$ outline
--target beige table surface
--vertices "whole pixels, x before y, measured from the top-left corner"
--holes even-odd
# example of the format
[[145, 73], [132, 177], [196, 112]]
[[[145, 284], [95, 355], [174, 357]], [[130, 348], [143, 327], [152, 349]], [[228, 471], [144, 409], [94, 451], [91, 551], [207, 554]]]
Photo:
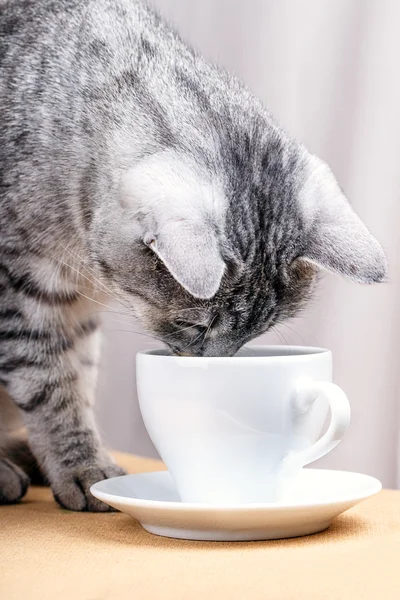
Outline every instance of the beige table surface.
[[[324, 533], [298, 539], [268, 542], [236, 543], [193, 542], [164, 539], [145, 532], [134, 519], [119, 513], [97, 514], [75, 513], [59, 509], [47, 488], [31, 488], [25, 500], [18, 505], [0, 508], [0, 600], [153, 600], [229, 599], [252, 600], [348, 600], [400, 600], [400, 491], [384, 491], [344, 514]], [[160, 462], [117, 454], [117, 461], [131, 472], [159, 470]]]

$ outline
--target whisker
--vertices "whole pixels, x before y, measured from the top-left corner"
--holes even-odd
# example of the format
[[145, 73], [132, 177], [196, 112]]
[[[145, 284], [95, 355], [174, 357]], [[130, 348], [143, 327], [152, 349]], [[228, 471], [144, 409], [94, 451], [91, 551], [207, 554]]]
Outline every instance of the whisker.
[[[119, 310], [114, 310], [110, 309], [108, 310], [98, 310], [87, 312], [85, 312], [82, 316], [86, 317], [90, 317], [94, 315], [108, 315], [106, 314], [128, 317], [129, 319], [132, 318], [137, 321], [138, 319], [132, 315], [122, 312]], [[125, 321], [120, 321], [121, 323], [126, 324], [128, 323]], [[114, 317], [113, 318], [115, 321]]]
[[186, 312], [189, 311], [195, 311], [199, 312], [204, 311], [204, 306], [197, 306], [193, 307], [190, 307], [182, 308], [181, 311], [180, 311], [182, 315]]
[[129, 330], [119, 329], [109, 329], [114, 332], [118, 332], [129, 333], [137, 335], [141, 335], [145, 337], [149, 338], [155, 341], [163, 343], [161, 339], [151, 335], [142, 332]]
[[115, 296], [113, 290], [102, 281], [99, 276], [89, 265], [85, 264], [85, 260], [79, 255], [76, 252], [74, 253], [69, 249], [65, 247], [60, 243], [61, 247], [70, 254], [70, 255], [74, 260], [79, 259], [84, 268], [94, 279], [93, 281], [85, 275], [79, 270], [65, 262], [63, 264], [72, 269], [89, 281], [93, 285], [97, 286], [104, 293], [107, 293], [111, 299], [122, 304], [125, 308], [130, 309], [119, 298]]
[[196, 323], [198, 324], [194, 324], [185, 328], [183, 328], [175, 332], [173, 332], [164, 336], [166, 338], [173, 336], [178, 335], [183, 332], [203, 325], [202, 323]]
[[[153, 339], [162, 343], [162, 339], [156, 336], [142, 331], [134, 330], [121, 330], [115, 329], [111, 327], [108, 324], [103, 327], [105, 330], [127, 332], [146, 337]], [[122, 312], [109, 310], [107, 311], [97, 311], [93, 313], [85, 313], [84, 317], [89, 317], [96, 313], [96, 315], [103, 314], [109, 314], [113, 315], [113, 321], [120, 324], [125, 325], [129, 325], [126, 321], [118, 320], [120, 319], [115, 319], [114, 315], [125, 316], [125, 313], [120, 313]], [[79, 324], [79, 320], [77, 323]]]
[[[90, 301], [101, 306], [106, 307], [104, 308], [109, 308], [107, 305], [84, 294], [81, 291], [77, 290], [77, 293], [81, 296]], [[120, 312], [119, 312], [118, 314], [124, 314]], [[130, 313], [124, 313], [127, 315]]]
[[60, 259], [56, 260], [75, 272], [88, 281], [96, 288], [101, 292], [108, 296], [111, 300], [115, 301], [120, 304], [129, 311], [129, 307], [126, 305], [118, 298], [108, 292], [108, 288], [104, 287], [103, 286], [102, 282], [97, 282], [92, 280], [79, 270], [65, 262]]
[[301, 335], [296, 331], [288, 325], [285, 323], [281, 323], [281, 325], [282, 325], [288, 329], [293, 333], [298, 336], [298, 337], [301, 341], [304, 344], [302, 345], [307, 345], [307, 343]]
[[[142, 331], [134, 330], [117, 330], [109, 326], [111, 325], [107, 323], [106, 328], [107, 329], [114, 331], [124, 331], [129, 332], [147, 337], [160, 341], [163, 341], [158, 337], [152, 334], [147, 333]], [[113, 321], [120, 324], [130, 326], [128, 325], [130, 324], [125, 321], [120, 320], [113, 317]], [[107, 312], [105, 311], [99, 311], [102, 312]], [[114, 313], [117, 314], [122, 314], [120, 313]]]
[[274, 330], [283, 345], [288, 345], [288, 343], [286, 339], [284, 337], [282, 333], [277, 329]]
[[217, 314], [215, 314], [210, 323], [205, 333], [203, 343], [206, 341], [208, 335], [211, 330], [212, 326], [216, 319], [217, 318]]
[[[123, 331], [146, 337], [162, 342], [161, 339], [151, 334], [136, 330], [117, 330], [113, 328], [106, 324], [105, 328], [106, 330], [117, 331]], [[116, 311], [96, 311], [96, 313], [86, 313], [85, 317], [86, 316], [90, 316], [93, 314], [100, 314], [105, 313], [115, 315], [113, 314], [125, 316], [124, 314]], [[127, 325], [127, 323], [123, 321], [114, 318], [113, 316], [113, 320], [118, 323], [125, 325]]]
[[182, 349], [181, 351], [183, 351], [190, 347], [194, 345], [198, 339], [200, 339], [203, 334], [203, 332], [199, 332], [201, 333], [193, 340]]
[[250, 346], [246, 346], [240, 349], [244, 355], [251, 356], [255, 356], [256, 354], [256, 352], [254, 348]]

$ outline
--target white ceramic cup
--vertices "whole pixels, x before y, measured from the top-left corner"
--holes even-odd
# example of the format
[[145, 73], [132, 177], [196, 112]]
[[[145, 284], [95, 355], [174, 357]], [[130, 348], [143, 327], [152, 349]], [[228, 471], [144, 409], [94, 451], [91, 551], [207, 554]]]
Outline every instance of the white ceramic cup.
[[[350, 407], [346, 396], [340, 388], [332, 383], [332, 352], [323, 349], [304, 347], [254, 347], [243, 348], [235, 357], [175, 357], [164, 351], [141, 352], [137, 356], [137, 385], [140, 407], [145, 425], [152, 441], [171, 473], [182, 501], [221, 504], [263, 503], [282, 500], [302, 468], [331, 451], [341, 440], [350, 422]], [[326, 433], [320, 437], [330, 409], [330, 421]]]

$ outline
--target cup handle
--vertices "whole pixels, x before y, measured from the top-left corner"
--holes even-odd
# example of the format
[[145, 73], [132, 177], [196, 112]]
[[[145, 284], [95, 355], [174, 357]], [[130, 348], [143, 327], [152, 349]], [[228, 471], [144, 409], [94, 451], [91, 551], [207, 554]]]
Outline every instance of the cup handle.
[[331, 418], [330, 423], [326, 432], [321, 438], [308, 448], [288, 455], [284, 461], [290, 467], [300, 468], [320, 458], [328, 453], [337, 446], [343, 437], [350, 423], [350, 405], [346, 395], [341, 388], [330, 382], [316, 382], [312, 380], [306, 380], [300, 384], [295, 400], [295, 406], [300, 413], [305, 414], [319, 397], [327, 400], [330, 406]]

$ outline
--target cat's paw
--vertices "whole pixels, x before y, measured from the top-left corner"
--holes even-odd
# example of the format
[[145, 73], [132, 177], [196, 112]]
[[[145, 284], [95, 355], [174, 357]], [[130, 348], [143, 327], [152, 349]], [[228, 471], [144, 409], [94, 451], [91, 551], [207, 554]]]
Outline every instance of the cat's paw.
[[23, 472], [21, 468], [8, 459], [4, 458], [0, 460], [0, 505], [16, 503], [24, 496], [28, 488], [30, 481], [28, 476]]
[[105, 512], [114, 510], [90, 494], [90, 487], [98, 481], [126, 474], [123, 469], [109, 461], [95, 464], [83, 466], [73, 471], [61, 471], [55, 478], [51, 477], [51, 486], [55, 500], [64, 508], [75, 511]]

